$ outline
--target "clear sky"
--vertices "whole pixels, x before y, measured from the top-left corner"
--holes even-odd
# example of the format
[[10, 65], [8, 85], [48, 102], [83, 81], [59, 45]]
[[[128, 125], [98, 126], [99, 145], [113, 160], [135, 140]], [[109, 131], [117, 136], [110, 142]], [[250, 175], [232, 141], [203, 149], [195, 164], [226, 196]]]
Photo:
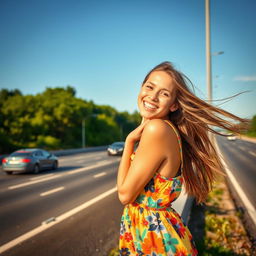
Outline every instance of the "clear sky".
[[[125, 110], [132, 112], [137, 109], [136, 99], [142, 81], [147, 72], [153, 67], [163, 61], [171, 61], [175, 66], [189, 77], [198, 89], [197, 95], [206, 99], [205, 36], [205, 0], [128, 0], [91, 1], [83, 0], [0, 0], [0, 88], [19, 89], [25, 94], [36, 94], [44, 91], [46, 87], [64, 87], [68, 85], [75, 87], [78, 97], [88, 100], [92, 100], [97, 104], [105, 104], [110, 105], [121, 111]], [[256, 21], [255, 17], [256, 5], [256, 0], [211, 0], [211, 41], [212, 53], [224, 51], [224, 55], [212, 56], [213, 98], [219, 99], [231, 96], [242, 91], [250, 91], [221, 106], [225, 109], [243, 117], [250, 117], [256, 113]]]

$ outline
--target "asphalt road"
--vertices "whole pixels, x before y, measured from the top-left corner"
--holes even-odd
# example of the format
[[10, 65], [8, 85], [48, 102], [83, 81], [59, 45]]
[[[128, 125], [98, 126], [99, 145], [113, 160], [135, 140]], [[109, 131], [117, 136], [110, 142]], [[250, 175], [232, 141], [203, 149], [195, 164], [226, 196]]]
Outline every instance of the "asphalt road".
[[[110, 157], [103, 151], [60, 157], [60, 168], [56, 171], [45, 171], [39, 174], [16, 174], [8, 176], [1, 171], [0, 176], [0, 247], [18, 237], [32, 230], [54, 222], [54, 218], [59, 216], [88, 202], [115, 187], [119, 157]], [[117, 245], [120, 219], [123, 207], [118, 201], [116, 191], [84, 209], [49, 228], [2, 253], [5, 256], [52, 256], [107, 255], [108, 250]], [[256, 144], [241, 140], [229, 141], [225, 138], [217, 137], [217, 142], [227, 164], [253, 205], [256, 205], [255, 191], [256, 177]]]
[[[70, 156], [60, 157], [60, 168], [56, 171], [45, 171], [39, 174], [16, 174], [8, 176], [1, 171], [0, 178], [0, 244], [2, 248], [7, 243], [29, 232], [45, 225], [54, 223], [54, 219], [86, 203], [96, 198], [104, 192], [109, 191], [115, 187], [117, 171], [120, 157], [109, 157], [105, 151], [79, 154]], [[116, 192], [111, 192], [109, 195], [75, 214], [68, 217], [62, 221], [38, 234], [2, 253], [2, 255], [36, 255], [55, 256], [60, 255], [64, 256], [93, 255], [106, 255], [110, 248], [116, 246], [118, 239], [120, 218], [123, 207], [118, 201]]]
[[256, 182], [256, 143], [251, 142], [238, 139], [234, 141], [228, 141], [225, 137], [216, 136], [217, 142], [227, 164], [230, 170], [233, 174], [249, 200], [254, 207], [256, 207], [256, 196], [255, 198], [256, 188], [255, 186]]

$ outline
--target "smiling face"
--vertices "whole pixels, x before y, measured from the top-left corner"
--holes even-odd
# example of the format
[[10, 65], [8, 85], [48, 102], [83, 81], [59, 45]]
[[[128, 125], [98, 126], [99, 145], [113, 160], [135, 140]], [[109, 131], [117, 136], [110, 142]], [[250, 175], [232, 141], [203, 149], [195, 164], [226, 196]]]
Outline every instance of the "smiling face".
[[168, 119], [168, 114], [176, 110], [177, 109], [177, 105], [175, 102], [176, 95], [175, 90], [175, 86], [170, 75], [163, 71], [153, 71], [149, 76], [145, 83], [142, 86], [140, 92], [138, 96], [138, 105], [140, 112], [141, 116], [145, 119], [153, 119], [157, 118], [162, 119]]

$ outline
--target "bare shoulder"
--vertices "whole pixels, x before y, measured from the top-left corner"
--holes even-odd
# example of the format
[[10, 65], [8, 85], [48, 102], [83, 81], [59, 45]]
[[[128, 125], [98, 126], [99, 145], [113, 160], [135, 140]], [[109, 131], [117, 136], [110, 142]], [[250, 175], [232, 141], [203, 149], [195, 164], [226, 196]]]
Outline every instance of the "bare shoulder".
[[170, 135], [170, 126], [164, 120], [160, 119], [153, 119], [149, 121], [145, 126], [143, 133], [145, 133], [151, 136], [162, 137], [168, 136], [169, 133]]
[[[169, 141], [177, 140], [177, 135], [176, 135], [174, 130], [171, 126], [170, 124], [169, 124], [165, 121], [161, 119], [152, 119], [146, 124], [143, 133], [145, 134], [145, 138], [146, 137], [150, 136], [151, 138], [162, 139], [167, 142], [167, 141], [171, 142]], [[169, 120], [168, 122], [170, 122]]]

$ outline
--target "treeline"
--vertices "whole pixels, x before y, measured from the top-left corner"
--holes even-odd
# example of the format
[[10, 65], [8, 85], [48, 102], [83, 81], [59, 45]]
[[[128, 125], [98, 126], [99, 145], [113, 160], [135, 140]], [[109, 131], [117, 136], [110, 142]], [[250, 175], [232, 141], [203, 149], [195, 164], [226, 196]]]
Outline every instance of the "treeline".
[[256, 137], [256, 116], [255, 114], [251, 120], [250, 126], [248, 130], [245, 134], [246, 135], [252, 137]]
[[48, 149], [58, 149], [77, 148], [82, 147], [82, 127], [84, 127], [86, 146], [91, 146], [106, 145], [116, 141], [124, 140], [128, 133], [136, 127], [140, 122], [140, 117], [137, 111], [132, 114], [125, 112], [118, 112], [115, 108], [105, 105], [97, 105], [92, 101], [88, 101], [76, 97], [76, 92], [73, 87], [68, 86], [64, 88], [48, 88], [42, 93], [35, 95], [24, 95], [17, 89], [13, 90], [3, 89], [0, 90], [0, 154], [7, 153], [19, 148], [30, 147], [38, 147]]

